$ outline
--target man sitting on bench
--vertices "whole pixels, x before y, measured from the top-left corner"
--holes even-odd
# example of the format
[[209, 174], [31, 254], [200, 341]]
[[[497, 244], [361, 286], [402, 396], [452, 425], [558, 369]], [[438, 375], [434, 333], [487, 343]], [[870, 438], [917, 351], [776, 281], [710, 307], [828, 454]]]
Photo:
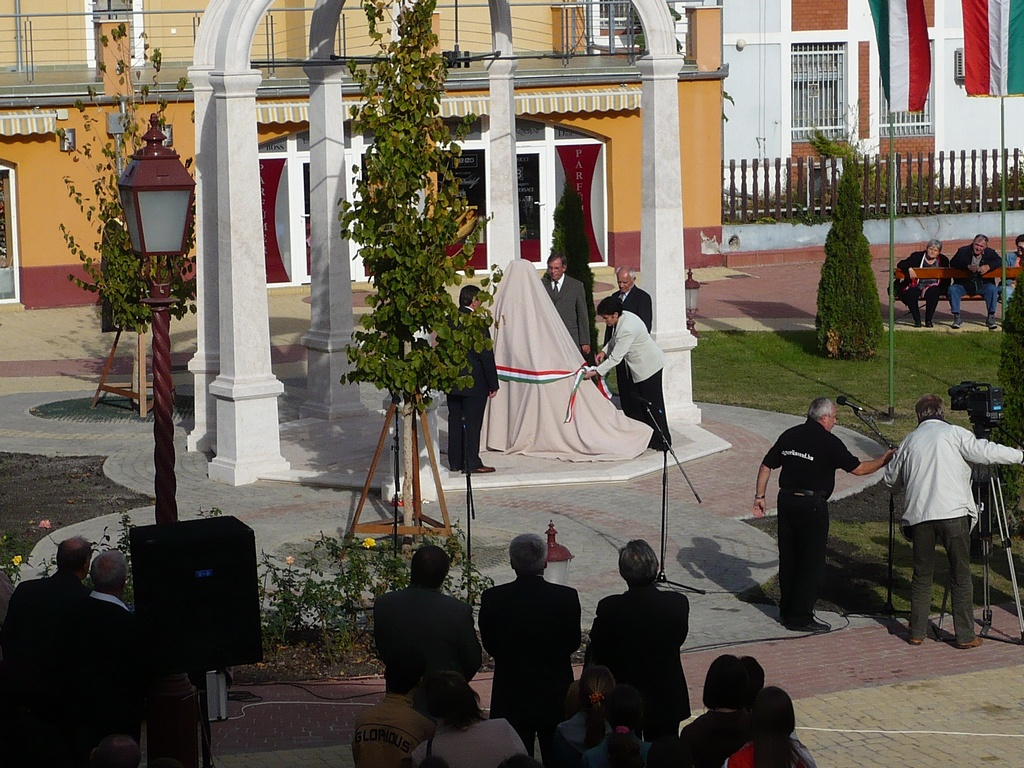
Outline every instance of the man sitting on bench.
[[915, 268], [945, 268], [949, 266], [948, 258], [941, 254], [942, 245], [941, 241], [933, 239], [928, 241], [925, 251], [912, 252], [907, 258], [899, 262], [897, 269], [905, 276], [898, 288], [898, 297], [909, 309], [914, 321], [914, 327], [922, 327], [919, 303], [923, 298], [926, 305], [925, 326], [929, 328], [933, 327], [933, 316], [941, 295], [946, 287], [943, 283], [950, 282], [932, 278], [918, 278]]
[[989, 238], [983, 234], [977, 234], [971, 245], [961, 247], [950, 261], [950, 268], [965, 270], [972, 273], [971, 277], [955, 279], [947, 291], [953, 316], [952, 328], [957, 329], [962, 326], [960, 311], [961, 300], [964, 296], [983, 295], [987, 310], [987, 326], [991, 331], [998, 327], [995, 318], [998, 296], [998, 289], [994, 278], [984, 276], [1002, 267], [1002, 261], [997, 252], [988, 247]]

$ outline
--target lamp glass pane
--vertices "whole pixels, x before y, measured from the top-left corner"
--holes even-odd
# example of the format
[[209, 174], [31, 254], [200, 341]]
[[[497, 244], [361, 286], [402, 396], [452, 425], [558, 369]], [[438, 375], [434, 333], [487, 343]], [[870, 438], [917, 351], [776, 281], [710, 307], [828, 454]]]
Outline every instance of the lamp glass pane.
[[152, 254], [166, 254], [179, 253], [182, 249], [191, 191], [187, 189], [183, 190], [139, 191], [137, 194], [145, 240], [146, 252]]
[[120, 189], [120, 197], [125, 216], [125, 221], [128, 231], [133, 251], [137, 252], [141, 252], [142, 248], [142, 243], [139, 230], [138, 219], [134, 196], [130, 190], [124, 189]]
[[692, 311], [697, 311], [698, 305], [698, 295], [699, 289], [689, 288], [684, 289], [685, 297], [685, 308]]

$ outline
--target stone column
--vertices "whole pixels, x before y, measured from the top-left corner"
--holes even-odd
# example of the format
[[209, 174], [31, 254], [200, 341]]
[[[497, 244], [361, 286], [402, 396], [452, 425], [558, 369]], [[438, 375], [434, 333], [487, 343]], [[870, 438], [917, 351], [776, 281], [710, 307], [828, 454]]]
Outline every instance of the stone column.
[[255, 92], [262, 79], [257, 71], [241, 72], [211, 72], [210, 81], [216, 122], [214, 146], [208, 147], [216, 159], [216, 252], [218, 257], [220, 372], [209, 388], [216, 400], [217, 454], [208, 466], [210, 479], [238, 486], [256, 481], [262, 473], [286, 471], [289, 465], [281, 455], [277, 399], [284, 389], [271, 370], [268, 307], [261, 208]]
[[195, 207], [197, 297], [197, 351], [187, 365], [194, 378], [194, 426], [187, 438], [187, 451], [207, 452], [216, 450], [216, 414], [215, 399], [208, 389], [219, 371], [219, 342], [217, 236], [216, 222], [217, 196], [217, 177], [214, 151], [203, 151], [215, 144], [216, 120], [211, 98], [210, 68], [191, 68], [188, 73], [193, 86], [195, 110], [195, 155], [194, 174], [197, 181]]
[[700, 411], [693, 403], [690, 353], [697, 341], [686, 329], [685, 300], [685, 262], [683, 246], [683, 230], [678, 75], [683, 60], [678, 55], [644, 56], [638, 62], [642, 83], [642, 169], [641, 268], [645, 289], [652, 293], [654, 309], [652, 334], [668, 359], [664, 374], [664, 390], [667, 414], [670, 422], [700, 423]]
[[309, 114], [310, 162], [311, 326], [301, 341], [307, 349], [307, 398], [300, 411], [303, 417], [334, 419], [365, 411], [359, 400], [359, 385], [341, 383], [341, 377], [350, 370], [346, 355], [346, 347], [351, 341], [353, 329], [350, 241], [342, 238], [338, 202], [346, 197], [345, 137], [344, 128], [347, 117], [342, 98], [344, 65], [332, 67], [316, 66], [305, 68], [310, 84]]
[[515, 86], [514, 79], [517, 61], [513, 59], [495, 59], [488, 64], [490, 91], [489, 163], [490, 167], [488, 183], [493, 217], [487, 222], [487, 243], [488, 265], [496, 264], [503, 268], [511, 261], [520, 258], [519, 214], [515, 127]]

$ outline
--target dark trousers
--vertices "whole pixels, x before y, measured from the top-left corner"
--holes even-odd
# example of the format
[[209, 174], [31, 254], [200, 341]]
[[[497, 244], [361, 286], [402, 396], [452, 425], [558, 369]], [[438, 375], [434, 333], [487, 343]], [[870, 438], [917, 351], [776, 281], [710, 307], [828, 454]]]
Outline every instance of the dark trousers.
[[[660, 427], [668, 442], [671, 446], [671, 436], [666, 419], [662, 383], [662, 371], [660, 370], [641, 382], [631, 381], [628, 390], [628, 398], [622, 397], [622, 405], [624, 414], [631, 418], [648, 424], [654, 430], [648, 447], [660, 451], [666, 450], [654, 422]], [[648, 411], [648, 406], [641, 402], [639, 397], [650, 403], [650, 411], [653, 412], [654, 421]]]
[[813, 619], [813, 609], [824, 580], [825, 557], [829, 526], [827, 501], [817, 496], [808, 497], [798, 496], [781, 489], [778, 498], [778, 523], [780, 618], [785, 623], [804, 624]]
[[632, 394], [632, 380], [627, 367], [626, 363], [620, 363], [616, 368], [616, 386], [620, 401], [621, 407], [625, 410], [627, 402], [631, 400]]
[[552, 744], [558, 721], [548, 722], [540, 722], [537, 718], [526, 716], [522, 717], [510, 716], [506, 713], [505, 718], [521, 738], [530, 757], [535, 757], [535, 741], [539, 744], [542, 760], [546, 766], [554, 766]]
[[922, 522], [909, 528], [909, 532], [913, 546], [913, 563], [914, 567], [911, 592], [910, 637], [923, 639], [926, 634], [932, 599], [933, 574], [936, 544], [941, 543], [945, 549], [949, 564], [952, 611], [956, 640], [962, 643], [974, 640], [973, 605], [973, 585], [970, 569], [970, 517], [963, 516], [955, 518]]
[[930, 286], [923, 293], [919, 285], [907, 288], [903, 293], [902, 300], [908, 308], [916, 324], [921, 324], [919, 301], [923, 298], [926, 305], [925, 322], [931, 322], [940, 299], [940, 291], [938, 286]]
[[447, 397], [448, 413], [448, 452], [449, 466], [452, 471], [474, 470], [483, 465], [479, 455], [481, 430], [488, 397], [484, 395], [458, 395], [450, 393]]

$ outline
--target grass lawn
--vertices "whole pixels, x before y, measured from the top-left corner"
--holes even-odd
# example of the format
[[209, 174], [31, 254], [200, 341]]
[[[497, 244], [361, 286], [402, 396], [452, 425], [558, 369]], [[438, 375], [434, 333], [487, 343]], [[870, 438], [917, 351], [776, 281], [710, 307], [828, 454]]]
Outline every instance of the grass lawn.
[[[802, 415], [814, 397], [847, 395], [884, 414], [888, 409], [888, 349], [884, 347], [875, 359], [867, 361], [832, 361], [818, 356], [814, 332], [703, 332], [693, 356], [694, 400]], [[854, 496], [832, 502], [826, 584], [818, 602], [821, 607], [841, 613], [880, 613], [886, 602], [889, 492], [882, 484]], [[940, 394], [949, 406], [948, 387], [968, 379], [997, 386], [1001, 333], [896, 333], [895, 398], [895, 422], [878, 424], [883, 434], [896, 443], [917, 426], [913, 411], [917, 398], [926, 393]], [[911, 546], [896, 530], [892, 605], [899, 612], [908, 612], [912, 569]], [[1005, 550], [996, 545], [990, 561], [991, 603], [997, 605], [1014, 601]], [[940, 547], [936, 559], [933, 611], [939, 613], [948, 579], [948, 564]], [[757, 602], [775, 602], [779, 596], [776, 578], [746, 594], [745, 599]], [[983, 602], [983, 567], [980, 556], [973, 557], [975, 604]], [[839, 408], [840, 424], [871, 435], [849, 409]], [[1013, 542], [1016, 573], [1024, 578], [1024, 545], [1018, 537]], [[965, 412], [947, 412], [947, 420], [971, 428]], [[774, 536], [774, 518], [748, 522]], [[1015, 516], [1016, 499], [1007, 499], [1008, 515]], [[896, 518], [902, 514], [902, 499], [896, 498]], [[1018, 531], [1016, 520], [1011, 519], [1011, 530]]]
[[[888, 355], [887, 341], [874, 359], [863, 361], [828, 360], [817, 354], [815, 333], [811, 331], [784, 332], [703, 332], [692, 359], [694, 397], [695, 401], [733, 405], [803, 415], [811, 401], [818, 396], [849, 396], [879, 412], [887, 413], [889, 398]], [[898, 442], [917, 425], [912, 410], [919, 396], [930, 393], [940, 394], [948, 404], [947, 388], [967, 379], [997, 385], [1001, 332], [929, 333], [896, 331], [895, 342], [895, 423], [880, 425], [882, 432], [894, 442]], [[839, 408], [839, 424], [870, 434], [848, 408]], [[964, 412], [947, 413], [951, 422], [970, 427]]]

